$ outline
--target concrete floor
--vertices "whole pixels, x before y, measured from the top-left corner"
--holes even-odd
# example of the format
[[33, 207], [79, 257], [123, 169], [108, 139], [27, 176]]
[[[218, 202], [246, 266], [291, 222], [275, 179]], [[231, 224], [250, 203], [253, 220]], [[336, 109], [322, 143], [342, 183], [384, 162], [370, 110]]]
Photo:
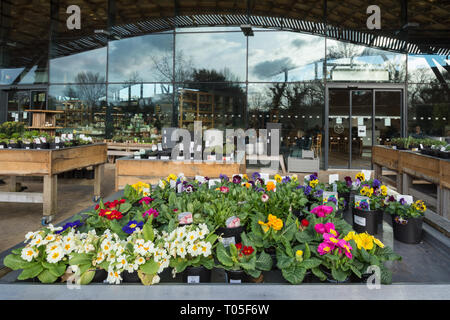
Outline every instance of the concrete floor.
[[[0, 202], [0, 252], [6, 250], [24, 240], [25, 234], [29, 231], [35, 231], [41, 228], [42, 208], [42, 204], [22, 203], [12, 203]], [[52, 223], [55, 225], [78, 213], [92, 205], [93, 189], [93, 180], [83, 179], [58, 179], [58, 212]], [[104, 179], [102, 183], [102, 189], [105, 197], [111, 195], [114, 191], [114, 180], [115, 166], [110, 164], [106, 164]], [[27, 187], [26, 192], [42, 192], [43, 188], [42, 178], [34, 177], [18, 177], [16, 182], [22, 182], [22, 185]], [[8, 187], [9, 177], [0, 177], [7, 183], [4, 185], [0, 185], [0, 191], [8, 191]]]

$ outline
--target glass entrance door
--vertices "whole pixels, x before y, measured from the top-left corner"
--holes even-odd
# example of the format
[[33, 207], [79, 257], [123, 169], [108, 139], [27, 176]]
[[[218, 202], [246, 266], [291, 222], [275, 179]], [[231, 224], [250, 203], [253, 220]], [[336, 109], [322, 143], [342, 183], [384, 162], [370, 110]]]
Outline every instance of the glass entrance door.
[[396, 90], [360, 89], [356, 90], [346, 89], [329, 89], [328, 148], [328, 168], [371, 169], [372, 146], [379, 144], [389, 144], [392, 138], [401, 136], [402, 128], [401, 112], [402, 108], [402, 90]]
[[31, 118], [30, 120], [31, 114], [25, 110], [33, 109], [34, 110], [38, 109], [39, 110], [46, 109], [47, 103], [47, 91], [43, 89], [41, 90], [6, 90], [6, 99], [7, 121], [22, 122], [26, 124], [30, 124]]

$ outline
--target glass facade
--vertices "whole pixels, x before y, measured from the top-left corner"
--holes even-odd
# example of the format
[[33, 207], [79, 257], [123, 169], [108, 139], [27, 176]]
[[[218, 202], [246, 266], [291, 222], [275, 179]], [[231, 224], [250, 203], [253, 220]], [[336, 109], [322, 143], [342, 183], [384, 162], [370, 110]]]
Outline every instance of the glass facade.
[[[240, 128], [266, 129], [268, 122], [281, 124], [283, 155], [290, 155], [310, 144], [325, 167], [325, 142], [331, 150], [337, 150], [338, 145], [325, 140], [326, 128], [332, 130], [337, 124], [335, 119], [349, 117], [347, 98], [336, 92], [326, 97], [326, 86], [340, 83], [352, 85], [371, 83], [387, 87], [403, 85], [404, 89], [393, 93], [371, 91], [367, 94], [368, 104], [360, 102], [365, 114], [373, 109], [375, 122], [366, 124], [366, 129], [376, 132], [373, 137], [377, 144], [402, 131], [402, 118], [405, 113], [405, 133], [412, 132], [416, 125], [421, 125], [424, 134], [432, 136], [450, 136], [449, 57], [437, 52], [417, 53], [415, 45], [381, 49], [382, 45], [392, 47], [384, 38], [397, 35], [400, 40], [426, 38], [431, 32], [436, 34], [449, 26], [433, 25], [429, 28], [405, 30], [404, 9], [400, 3], [381, 5], [383, 30], [379, 33], [365, 34], [353, 39], [333, 30], [338, 27], [348, 28], [354, 31], [366, 32], [367, 8], [371, 1], [360, 1], [359, 8], [335, 0], [297, 2], [287, 14], [273, 7], [274, 21], [281, 21], [281, 27], [263, 27], [251, 19], [254, 35], [246, 37], [235, 21], [225, 15], [229, 12], [259, 16], [270, 11], [261, 0], [248, 7], [247, 2], [221, 1], [213, 8], [201, 1], [195, 10], [182, 2], [169, 1], [131, 6], [123, 1], [78, 1], [59, 0], [37, 5], [23, 20], [23, 11], [29, 7], [29, 1], [17, 0], [14, 5], [2, 3], [1, 9], [0, 86], [1, 120], [27, 121], [22, 112], [36, 95], [31, 91], [9, 91], [32, 85], [45, 92], [42, 107], [66, 111], [57, 121], [68, 130], [75, 129], [106, 139], [149, 138], [159, 133], [162, 127], [180, 127], [193, 130], [193, 120], [202, 120], [205, 128]], [[81, 28], [67, 31], [67, 7], [74, 4], [81, 8]], [[421, 20], [419, 1], [408, 1], [408, 16]], [[206, 13], [221, 12], [222, 24], [209, 21]], [[289, 21], [295, 17], [305, 22], [295, 33]], [[344, 122], [337, 126], [352, 133], [356, 124]], [[321, 23], [330, 27], [324, 31], [314, 27]], [[355, 95], [353, 102], [354, 106], [365, 96]], [[387, 116], [391, 117], [389, 124], [382, 119]], [[324, 119], [327, 113], [333, 118]]]

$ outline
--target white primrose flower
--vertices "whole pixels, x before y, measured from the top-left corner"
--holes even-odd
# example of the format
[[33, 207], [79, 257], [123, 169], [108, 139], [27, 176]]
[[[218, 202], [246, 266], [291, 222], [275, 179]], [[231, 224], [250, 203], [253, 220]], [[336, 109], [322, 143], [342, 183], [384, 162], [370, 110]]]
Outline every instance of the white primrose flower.
[[122, 278], [119, 272], [115, 270], [111, 269], [109, 269], [108, 272], [108, 276], [106, 280], [108, 283], [113, 284], [120, 284], [122, 280]]
[[178, 246], [176, 253], [179, 257], [184, 258], [185, 258], [185, 257], [187, 253], [186, 247], [187, 243], [183, 243], [182, 245]]
[[60, 261], [64, 256], [62, 248], [61, 248], [54, 250], [48, 253], [47, 256], [47, 262], [52, 263], [56, 263]]
[[26, 241], [25, 239], [24, 243], [26, 243], [28, 241], [32, 240], [35, 236], [38, 233], [34, 232], [28, 232], [25, 236]]
[[144, 258], [140, 256], [141, 257], [137, 257], [135, 260], [135, 264], [140, 265], [144, 264], [146, 262], [145, 258]]
[[199, 236], [198, 232], [194, 231], [192, 231], [188, 233], [186, 237], [187, 241], [191, 242], [192, 243], [198, 239], [199, 237]]
[[113, 248], [113, 245], [109, 240], [105, 239], [101, 244], [101, 249], [106, 253], [110, 252]]
[[46, 246], [46, 253], [49, 254], [52, 252], [56, 251], [54, 250], [58, 250], [62, 251], [63, 250], [61, 246], [56, 243], [51, 243]]
[[158, 184], [158, 185], [161, 189], [165, 189], [166, 184], [161, 179]]
[[53, 234], [55, 231], [59, 231], [63, 229], [62, 227], [55, 227], [51, 224], [50, 223], [47, 227]]
[[117, 258], [118, 265], [119, 263], [119, 268], [123, 270], [127, 268], [128, 266], [128, 262], [125, 256], [122, 255]]
[[199, 242], [199, 245], [201, 245], [201, 252], [205, 258], [211, 255], [211, 247], [212, 247], [211, 243], [207, 242], [203, 242], [200, 244]]
[[188, 246], [187, 250], [190, 255], [194, 257], [199, 255], [200, 253], [201, 255], [201, 248], [198, 243], [193, 243]]
[[39, 247], [44, 244], [43, 241], [42, 236], [39, 234], [37, 234], [30, 243], [30, 245], [35, 247]]
[[39, 251], [34, 249], [35, 248], [30, 247], [26, 247], [22, 249], [21, 254], [21, 258], [29, 262], [30, 262], [39, 255]]

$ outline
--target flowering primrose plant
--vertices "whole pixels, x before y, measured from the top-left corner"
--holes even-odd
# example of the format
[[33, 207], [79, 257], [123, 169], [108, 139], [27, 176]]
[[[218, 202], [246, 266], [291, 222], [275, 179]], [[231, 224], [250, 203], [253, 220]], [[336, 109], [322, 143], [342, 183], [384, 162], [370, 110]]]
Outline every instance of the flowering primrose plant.
[[396, 216], [396, 222], [401, 223], [405, 221], [410, 218], [419, 218], [424, 216], [426, 209], [426, 205], [422, 200], [418, 200], [412, 204], [408, 204], [402, 197], [397, 201], [386, 201], [386, 211], [392, 215]]

